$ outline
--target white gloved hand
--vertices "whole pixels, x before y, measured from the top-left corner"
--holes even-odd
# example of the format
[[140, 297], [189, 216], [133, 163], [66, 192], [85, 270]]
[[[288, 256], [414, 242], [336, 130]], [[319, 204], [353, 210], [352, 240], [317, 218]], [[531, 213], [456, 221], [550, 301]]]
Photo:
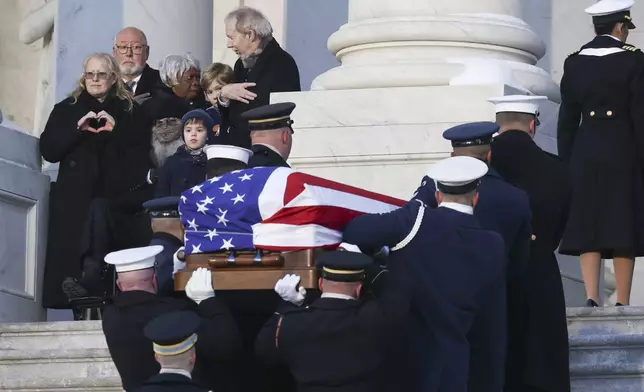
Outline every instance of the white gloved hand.
[[178, 258], [178, 253], [186, 250], [184, 246], [182, 246], [174, 253], [173, 258], [173, 277], [179, 271], [185, 269], [186, 265], [186, 263]]
[[298, 289], [297, 287], [301, 280], [300, 276], [292, 274], [288, 274], [277, 282], [274, 289], [277, 294], [285, 301], [290, 302], [298, 306], [302, 305], [306, 297], [306, 289], [301, 286]]
[[215, 296], [215, 292], [213, 288], [211, 271], [206, 268], [199, 268], [193, 272], [191, 277], [184, 288], [187, 296], [196, 303], [198, 304], [202, 301]]
[[340, 248], [344, 249], [346, 251], [361, 253], [362, 253], [359, 247], [355, 245], [344, 242], [340, 244], [339, 247]]

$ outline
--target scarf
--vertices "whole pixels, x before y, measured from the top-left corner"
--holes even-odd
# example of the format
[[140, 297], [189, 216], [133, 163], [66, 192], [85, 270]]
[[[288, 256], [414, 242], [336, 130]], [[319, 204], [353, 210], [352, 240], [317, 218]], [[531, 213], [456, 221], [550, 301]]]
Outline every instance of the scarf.
[[198, 165], [205, 165], [207, 161], [207, 154], [203, 151], [203, 147], [195, 150], [189, 148], [187, 145], [184, 144], [179, 147], [179, 151], [190, 156], [192, 158], [193, 164]]
[[270, 36], [263, 39], [260, 43], [259, 48], [249, 55], [245, 57], [241, 57], [242, 63], [245, 69], [250, 69], [254, 67], [259, 57], [263, 52], [266, 47], [274, 38]]

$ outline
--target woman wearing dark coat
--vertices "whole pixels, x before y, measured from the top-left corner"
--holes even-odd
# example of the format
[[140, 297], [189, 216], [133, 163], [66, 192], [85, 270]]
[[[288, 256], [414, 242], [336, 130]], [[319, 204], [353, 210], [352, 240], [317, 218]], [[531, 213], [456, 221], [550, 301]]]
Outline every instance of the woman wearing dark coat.
[[206, 100], [200, 85], [200, 67], [198, 61], [188, 54], [177, 55], [176, 53], [165, 57], [159, 70], [161, 82], [153, 90], [152, 97], [144, 102], [141, 106], [149, 119], [154, 120], [169, 117], [168, 112], [180, 118], [189, 111], [198, 108], [205, 109], [209, 106]]
[[43, 306], [47, 308], [68, 308], [68, 298], [63, 293], [61, 285], [65, 277], [80, 278], [83, 272], [82, 257], [86, 250], [84, 245], [88, 212], [92, 201], [98, 199], [106, 200], [112, 210], [118, 211], [118, 224], [125, 229], [119, 233], [119, 238], [127, 238], [127, 242], [136, 242], [136, 235], [145, 237], [145, 220], [142, 225], [131, 225], [143, 202], [151, 198], [152, 190], [146, 181], [146, 174], [152, 166], [150, 155], [150, 131], [141, 125], [142, 117], [118, 74], [118, 64], [109, 54], [100, 53], [91, 55], [84, 61], [84, 73], [71, 96], [55, 105], [40, 139], [40, 150], [44, 159], [53, 163], [60, 162], [57, 180], [52, 184], [50, 198], [49, 230], [43, 294]]
[[[635, 257], [644, 256], [644, 108], [644, 55], [641, 50], [625, 44], [632, 24], [627, 9], [594, 19], [596, 37], [566, 59], [561, 84], [561, 103], [558, 122], [558, 153], [562, 159], [570, 164], [573, 191], [569, 216], [559, 252], [568, 255], [579, 256], [588, 301], [586, 306], [597, 307], [601, 302], [599, 286], [602, 259], [613, 259], [615, 272], [617, 305], [629, 305]], [[601, 2], [586, 9], [589, 14], [604, 10]]]
[[220, 131], [226, 133], [227, 144], [234, 145], [250, 149], [251, 145], [250, 134], [247, 124], [241, 117], [242, 113], [251, 109], [270, 104], [270, 93], [281, 92], [301, 91], [299, 72], [296, 62], [291, 55], [281, 48], [272, 35], [273, 31], [270, 23], [260, 11], [248, 7], [242, 7], [228, 14], [225, 20], [228, 47], [233, 49], [240, 57], [235, 64], [233, 82], [223, 87], [218, 98], [222, 121]]

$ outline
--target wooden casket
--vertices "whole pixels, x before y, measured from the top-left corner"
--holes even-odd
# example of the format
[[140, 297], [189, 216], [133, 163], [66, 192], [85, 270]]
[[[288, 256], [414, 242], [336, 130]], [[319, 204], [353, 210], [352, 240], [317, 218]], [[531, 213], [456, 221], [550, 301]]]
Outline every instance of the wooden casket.
[[298, 274], [301, 278], [300, 285], [308, 289], [317, 289], [318, 274], [315, 265], [315, 254], [323, 250], [302, 250], [304, 251], [278, 252], [227, 252], [204, 254], [194, 254], [186, 256], [186, 268], [174, 275], [175, 290], [183, 291], [194, 270], [203, 267], [211, 270], [214, 285], [217, 290], [272, 290], [278, 280], [287, 274]]
[[[254, 251], [226, 252], [195, 254], [185, 256], [186, 268], [176, 273], [174, 277], [176, 291], [183, 291], [194, 270], [201, 268], [207, 268], [211, 270], [214, 284], [217, 290], [272, 290], [278, 280], [287, 274], [298, 274], [301, 278], [300, 285], [308, 289], [317, 289], [318, 274], [315, 265], [315, 254], [322, 250], [308, 250], [282, 252], [264, 251]], [[166, 232], [178, 238], [183, 242], [184, 235], [183, 230], [179, 217], [168, 214], [152, 214], [151, 221], [153, 232]]]

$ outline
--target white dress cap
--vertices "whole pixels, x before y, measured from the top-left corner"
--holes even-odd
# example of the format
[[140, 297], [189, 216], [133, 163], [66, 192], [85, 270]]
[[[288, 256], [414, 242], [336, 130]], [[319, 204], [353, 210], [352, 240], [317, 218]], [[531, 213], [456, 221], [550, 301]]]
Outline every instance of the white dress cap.
[[115, 266], [117, 272], [126, 272], [152, 268], [155, 264], [155, 256], [163, 251], [165, 247], [159, 245], [127, 249], [110, 253], [106, 255], [104, 260], [107, 264], [111, 264]]
[[594, 17], [599, 16], [603, 16], [625, 11], [629, 11], [634, 5], [634, 0], [601, 0], [595, 4], [587, 8], [586, 8], [585, 12]]
[[464, 156], [457, 156], [442, 160], [432, 165], [429, 169], [427, 175], [439, 183], [451, 187], [460, 187], [474, 182], [484, 176], [488, 170], [487, 164], [480, 160], [475, 158]]
[[239, 161], [248, 164], [249, 158], [253, 155], [253, 151], [240, 147], [228, 145], [209, 145], [204, 148], [207, 155], [207, 159], [220, 158], [231, 159]]
[[488, 101], [494, 104], [496, 113], [507, 112], [525, 113], [529, 114], [538, 115], [539, 111], [539, 103], [548, 100], [548, 98], [544, 96], [514, 95], [510, 96], [498, 97], [488, 99]]

